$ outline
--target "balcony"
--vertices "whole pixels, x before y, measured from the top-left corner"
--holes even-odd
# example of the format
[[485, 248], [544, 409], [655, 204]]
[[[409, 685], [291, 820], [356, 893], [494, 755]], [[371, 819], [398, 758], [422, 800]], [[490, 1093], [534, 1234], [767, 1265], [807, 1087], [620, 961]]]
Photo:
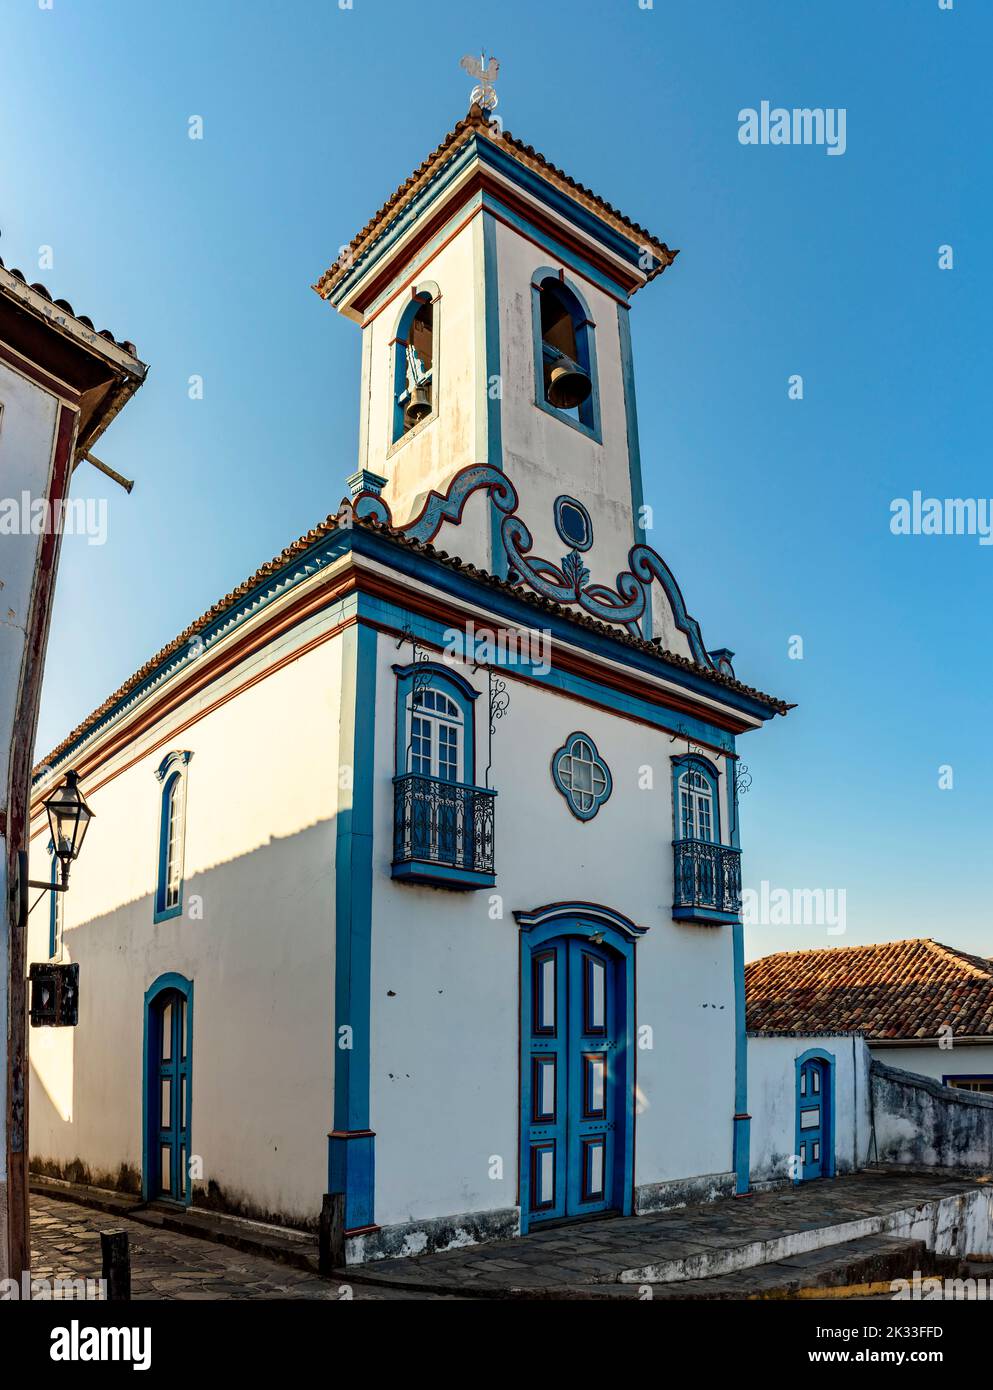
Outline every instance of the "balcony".
[[741, 904], [740, 849], [695, 839], [673, 840], [673, 879], [674, 887], [673, 918], [678, 921], [696, 922], [713, 925], [741, 922]]
[[447, 782], [417, 774], [407, 774], [394, 778], [394, 835], [393, 878], [466, 891], [495, 885], [494, 860], [494, 810], [495, 790]]

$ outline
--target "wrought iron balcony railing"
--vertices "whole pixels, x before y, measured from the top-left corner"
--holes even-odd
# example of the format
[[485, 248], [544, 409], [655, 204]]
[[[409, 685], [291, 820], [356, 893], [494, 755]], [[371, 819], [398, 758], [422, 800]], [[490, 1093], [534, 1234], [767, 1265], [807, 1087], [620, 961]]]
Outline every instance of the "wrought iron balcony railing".
[[697, 839], [673, 840], [674, 865], [673, 878], [674, 884], [673, 915], [676, 919], [716, 922], [736, 922], [740, 920], [741, 894], [740, 849]]
[[413, 773], [394, 777], [394, 840], [393, 877], [458, 888], [490, 887], [495, 881], [494, 858], [494, 790], [449, 782]]

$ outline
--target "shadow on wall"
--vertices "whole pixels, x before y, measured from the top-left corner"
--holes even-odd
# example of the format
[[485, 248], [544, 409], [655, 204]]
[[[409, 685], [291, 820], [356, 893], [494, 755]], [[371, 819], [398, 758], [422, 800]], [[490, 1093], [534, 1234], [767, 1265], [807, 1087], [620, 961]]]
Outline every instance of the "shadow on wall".
[[65, 931], [65, 958], [80, 963], [79, 1025], [74, 1029], [31, 1029], [30, 1151], [32, 1172], [129, 1192], [140, 1190], [143, 1146], [144, 991], [159, 977], [172, 971], [194, 981], [190, 1155], [202, 1168], [194, 1171], [193, 1202], [283, 1224], [315, 1224], [327, 1182], [326, 1133], [332, 1126], [332, 1045], [334, 878], [334, 818], [187, 878], [183, 886], [183, 914], [155, 924], [153, 893]]

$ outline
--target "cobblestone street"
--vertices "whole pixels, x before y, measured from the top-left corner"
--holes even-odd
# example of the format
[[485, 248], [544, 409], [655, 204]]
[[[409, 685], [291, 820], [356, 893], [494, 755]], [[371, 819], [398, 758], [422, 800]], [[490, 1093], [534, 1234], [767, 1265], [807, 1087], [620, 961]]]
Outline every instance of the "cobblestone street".
[[127, 1229], [130, 1239], [133, 1299], [181, 1300], [267, 1300], [278, 1299], [340, 1301], [352, 1298], [366, 1300], [430, 1298], [431, 1294], [416, 1294], [340, 1283], [199, 1238], [162, 1230], [59, 1199], [32, 1195], [32, 1276], [36, 1279], [99, 1279], [101, 1272], [100, 1231]]

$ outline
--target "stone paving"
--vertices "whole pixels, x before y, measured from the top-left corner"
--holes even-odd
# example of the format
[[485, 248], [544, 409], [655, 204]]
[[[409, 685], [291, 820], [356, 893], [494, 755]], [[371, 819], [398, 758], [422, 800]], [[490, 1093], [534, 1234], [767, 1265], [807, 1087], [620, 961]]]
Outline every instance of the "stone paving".
[[867, 1256], [877, 1256], [884, 1274], [898, 1257], [917, 1269], [922, 1244], [871, 1234], [817, 1251], [766, 1256], [770, 1263], [734, 1269], [753, 1260], [755, 1243], [900, 1212], [924, 1203], [975, 1190], [977, 1179], [963, 1176], [872, 1171], [731, 1200], [636, 1217], [605, 1219], [543, 1229], [525, 1237], [402, 1259], [381, 1260], [349, 1268], [347, 1280], [321, 1278], [315, 1273], [193, 1235], [37, 1193], [32, 1196], [34, 1277], [98, 1278], [101, 1271], [100, 1231], [125, 1228], [130, 1234], [133, 1297], [137, 1299], [288, 1299], [301, 1300], [468, 1298], [644, 1298], [647, 1281], [619, 1282], [621, 1272], [656, 1268], [650, 1279], [671, 1279], [662, 1267], [685, 1260], [687, 1276], [715, 1255], [723, 1272], [710, 1277], [651, 1283], [654, 1298], [708, 1298], [791, 1297], [804, 1290], [859, 1282]]
[[[392, 1287], [479, 1297], [564, 1297], [617, 1296], [637, 1292], [638, 1282], [622, 1286], [617, 1281], [622, 1271], [684, 1260], [691, 1269], [709, 1254], [720, 1255], [759, 1242], [905, 1210], [917, 1204], [974, 1190], [977, 1179], [955, 1174], [939, 1175], [877, 1170], [758, 1194], [746, 1198], [675, 1209], [650, 1215], [592, 1221], [537, 1230], [525, 1239], [508, 1240], [422, 1256], [369, 1262], [349, 1270], [358, 1279], [387, 1283]], [[770, 1266], [721, 1275], [721, 1293], [747, 1297], [769, 1285]], [[709, 1297], [718, 1289], [717, 1278], [653, 1284], [654, 1297]]]
[[159, 1229], [58, 1199], [33, 1193], [31, 1201], [32, 1221], [32, 1277], [53, 1282], [56, 1278], [99, 1279], [101, 1274], [100, 1231], [125, 1229], [129, 1232], [132, 1275], [132, 1297], [137, 1300], [308, 1300], [341, 1301], [347, 1298], [370, 1300], [425, 1298], [431, 1295], [371, 1287], [331, 1280], [192, 1236]]

